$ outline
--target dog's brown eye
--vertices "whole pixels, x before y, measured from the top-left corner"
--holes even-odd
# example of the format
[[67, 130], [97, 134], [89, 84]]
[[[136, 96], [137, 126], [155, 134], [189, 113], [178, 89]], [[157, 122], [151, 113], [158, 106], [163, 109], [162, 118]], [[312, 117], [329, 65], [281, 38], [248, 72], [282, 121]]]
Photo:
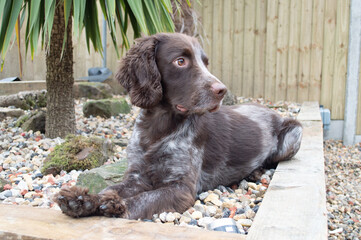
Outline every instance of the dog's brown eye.
[[175, 61], [175, 62], [178, 66], [182, 67], [186, 65], [186, 60], [183, 58], [177, 58]]

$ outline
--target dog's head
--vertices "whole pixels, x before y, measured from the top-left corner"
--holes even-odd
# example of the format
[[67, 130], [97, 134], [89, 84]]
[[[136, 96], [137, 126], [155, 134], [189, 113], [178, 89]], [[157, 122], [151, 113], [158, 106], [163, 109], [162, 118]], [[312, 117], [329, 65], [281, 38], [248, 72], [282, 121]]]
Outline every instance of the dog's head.
[[130, 96], [132, 104], [142, 108], [149, 109], [154, 107], [161, 103], [169, 105], [175, 111], [182, 114], [212, 112], [217, 111], [226, 92], [226, 87], [213, 75], [207, 70], [208, 59], [200, 45], [196, 39], [179, 33], [169, 34], [162, 33], [146, 37], [140, 39], [136, 45], [132, 47], [123, 59], [121, 63], [120, 68], [115, 77], [128, 92]]

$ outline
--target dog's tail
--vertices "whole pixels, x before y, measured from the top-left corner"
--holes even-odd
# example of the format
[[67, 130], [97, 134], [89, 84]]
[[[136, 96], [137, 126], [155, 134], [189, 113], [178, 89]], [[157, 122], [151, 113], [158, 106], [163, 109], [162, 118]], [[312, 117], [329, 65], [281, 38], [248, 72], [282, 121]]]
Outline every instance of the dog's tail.
[[301, 144], [302, 134], [302, 125], [296, 120], [290, 118], [286, 118], [283, 122], [279, 131], [278, 136], [278, 142], [277, 149], [266, 161], [266, 165], [272, 165], [276, 164], [281, 161], [289, 160], [297, 153], [299, 149]]

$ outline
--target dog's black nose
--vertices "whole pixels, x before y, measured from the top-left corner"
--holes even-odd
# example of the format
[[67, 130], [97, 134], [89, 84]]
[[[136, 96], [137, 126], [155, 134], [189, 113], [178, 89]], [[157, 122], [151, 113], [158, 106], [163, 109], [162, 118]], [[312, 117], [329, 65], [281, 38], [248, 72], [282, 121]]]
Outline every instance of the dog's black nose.
[[222, 99], [225, 94], [226, 94], [227, 90], [226, 86], [223, 84], [218, 82], [211, 84], [211, 91], [215, 94], [217, 98]]

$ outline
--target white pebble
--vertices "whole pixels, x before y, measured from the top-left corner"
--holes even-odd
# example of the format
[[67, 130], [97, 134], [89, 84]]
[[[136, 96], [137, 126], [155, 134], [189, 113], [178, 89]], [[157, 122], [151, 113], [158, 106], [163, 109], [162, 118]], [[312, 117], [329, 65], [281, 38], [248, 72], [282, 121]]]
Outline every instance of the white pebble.
[[176, 219], [173, 213], [168, 213], [166, 216], [165, 221], [168, 222], [174, 222], [175, 218]]
[[163, 222], [166, 222], [166, 218], [167, 214], [168, 213], [164, 212], [159, 215], [159, 219]]
[[203, 214], [199, 211], [194, 211], [191, 216], [192, 216], [192, 218], [197, 220], [203, 217]]

